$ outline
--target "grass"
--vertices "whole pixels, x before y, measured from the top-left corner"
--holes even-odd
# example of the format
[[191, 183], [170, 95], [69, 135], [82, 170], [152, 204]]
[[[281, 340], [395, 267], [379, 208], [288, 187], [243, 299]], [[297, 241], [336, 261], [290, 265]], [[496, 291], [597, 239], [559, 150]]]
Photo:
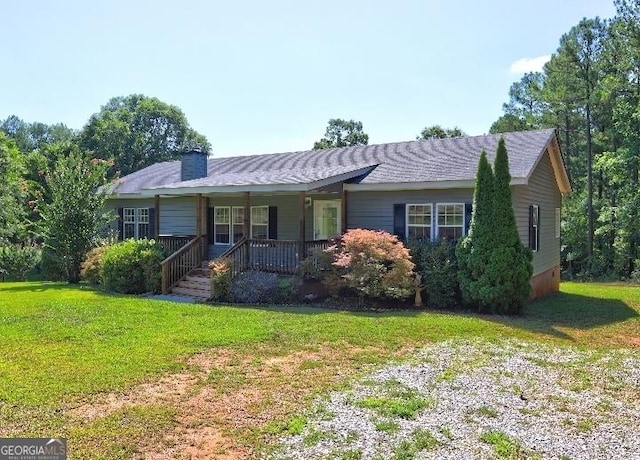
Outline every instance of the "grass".
[[374, 396], [362, 398], [354, 403], [358, 407], [371, 409], [384, 416], [397, 417], [405, 419], [414, 419], [419, 412], [433, 404], [433, 402], [420, 396], [417, 392], [408, 388], [396, 389], [380, 396]]
[[[640, 346], [640, 288], [619, 284], [587, 283], [563, 283], [560, 293], [532, 303], [520, 317], [496, 317], [472, 314], [410, 311], [381, 313], [340, 311], [306, 307], [281, 307], [265, 308], [179, 304], [128, 296], [107, 295], [81, 286], [39, 282], [14, 283], [0, 282], [0, 436], [45, 436], [59, 432], [72, 439], [82, 457], [90, 457], [103, 448], [102, 458], [131, 457], [141, 441], [163, 432], [176, 423], [172, 410], [154, 406], [124, 409], [90, 423], [80, 425], [70, 421], [65, 411], [102, 392], [124, 391], [137, 383], [153, 380], [166, 373], [189, 371], [187, 357], [204, 350], [230, 350], [236, 365], [211, 370], [202, 385], [210, 385], [222, 392], [239, 390], [250, 385], [262, 389], [271, 384], [285, 395], [292, 385], [325, 389], [337, 383], [324, 375], [346, 368], [351, 374], [363, 371], [372, 363], [381, 363], [412, 347], [427, 343], [456, 338], [496, 340], [507, 337], [599, 348]], [[293, 381], [286, 367], [272, 380], [251, 378], [249, 370], [260, 365], [260, 357], [282, 356], [331, 349], [333, 356], [302, 360], [298, 375], [301, 381]], [[391, 415], [410, 417], [426, 404], [409, 395], [387, 395], [381, 400], [366, 403]], [[301, 430], [294, 421], [287, 419], [277, 427], [286, 432]], [[577, 374], [579, 387], [591, 385], [587, 374]], [[119, 433], [127, 427], [128, 433], [118, 440], [108, 433]], [[453, 379], [456, 373], [452, 371], [441, 378]]]
[[500, 430], [491, 430], [486, 432], [485, 432], [480, 436], [480, 440], [483, 442], [491, 445], [495, 454], [498, 459], [513, 459], [526, 458], [524, 450], [519, 443]]
[[379, 420], [374, 422], [374, 426], [377, 431], [383, 432], [387, 432], [391, 433], [396, 432], [400, 429], [400, 425], [394, 421], [388, 420]]
[[409, 440], [403, 440], [394, 450], [393, 460], [412, 460], [420, 451], [436, 448], [440, 443], [429, 430], [423, 429], [417, 429], [412, 434], [412, 438]]

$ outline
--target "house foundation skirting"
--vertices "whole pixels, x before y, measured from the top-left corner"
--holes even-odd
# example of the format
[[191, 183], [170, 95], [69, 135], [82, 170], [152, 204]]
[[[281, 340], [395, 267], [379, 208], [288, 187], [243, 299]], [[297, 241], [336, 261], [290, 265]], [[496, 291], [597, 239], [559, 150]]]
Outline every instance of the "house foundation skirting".
[[557, 292], [559, 291], [560, 271], [560, 267], [556, 266], [544, 272], [533, 276], [530, 282], [532, 288], [530, 298], [530, 300], [542, 297], [551, 293]]

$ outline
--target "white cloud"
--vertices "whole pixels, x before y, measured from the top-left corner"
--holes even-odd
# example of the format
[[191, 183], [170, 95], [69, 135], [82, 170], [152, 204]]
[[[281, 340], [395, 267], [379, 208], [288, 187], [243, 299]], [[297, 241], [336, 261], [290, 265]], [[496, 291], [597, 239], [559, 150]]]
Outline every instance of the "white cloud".
[[518, 74], [523, 74], [529, 72], [536, 72], [541, 71], [545, 63], [549, 61], [551, 57], [550, 55], [544, 55], [539, 57], [531, 58], [523, 58], [516, 61], [512, 63], [510, 67], [510, 72]]

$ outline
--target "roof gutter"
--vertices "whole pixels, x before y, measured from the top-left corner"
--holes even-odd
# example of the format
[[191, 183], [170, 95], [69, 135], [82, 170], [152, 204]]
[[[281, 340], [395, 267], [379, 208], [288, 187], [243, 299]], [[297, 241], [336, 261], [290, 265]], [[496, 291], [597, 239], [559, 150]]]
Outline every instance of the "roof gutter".
[[[475, 188], [475, 179], [471, 180], [454, 180], [440, 181], [414, 182], [372, 183], [350, 184], [344, 184], [344, 190], [349, 191], [387, 191], [410, 190], [435, 190], [465, 188]], [[511, 185], [528, 185], [528, 179], [526, 178], [512, 178]]]

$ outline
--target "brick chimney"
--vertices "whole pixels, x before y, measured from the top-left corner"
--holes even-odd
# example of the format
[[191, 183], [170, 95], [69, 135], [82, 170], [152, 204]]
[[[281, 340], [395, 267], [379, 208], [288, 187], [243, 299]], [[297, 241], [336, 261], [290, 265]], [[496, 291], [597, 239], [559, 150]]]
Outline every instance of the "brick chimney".
[[199, 148], [193, 148], [182, 153], [181, 164], [181, 181], [185, 181], [207, 177], [207, 172], [208, 153]]

